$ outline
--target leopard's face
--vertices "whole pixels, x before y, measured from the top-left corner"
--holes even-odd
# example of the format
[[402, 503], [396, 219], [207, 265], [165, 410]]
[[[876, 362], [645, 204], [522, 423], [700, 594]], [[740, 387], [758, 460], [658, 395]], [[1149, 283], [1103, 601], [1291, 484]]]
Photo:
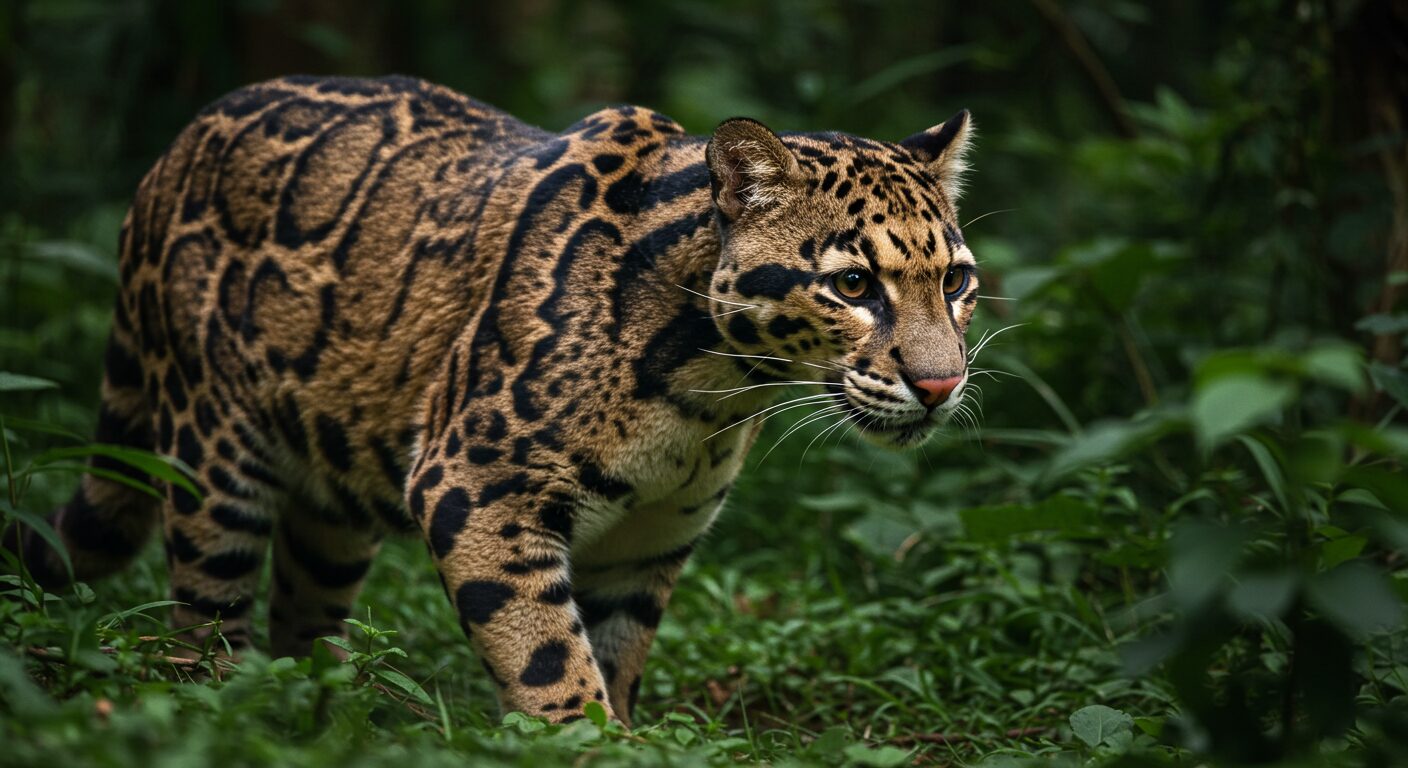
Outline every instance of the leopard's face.
[[821, 389], [792, 404], [826, 424], [849, 424], [875, 443], [898, 448], [920, 445], [959, 409], [968, 381], [968, 351], [964, 337], [978, 298], [977, 265], [960, 232], [953, 203], [971, 130], [966, 112], [897, 146], [844, 136], [778, 138], [760, 124], [736, 119], [722, 124], [710, 144], [709, 161], [722, 237], [721, 261], [709, 290], [719, 331], [759, 375], [785, 381], [818, 383]]

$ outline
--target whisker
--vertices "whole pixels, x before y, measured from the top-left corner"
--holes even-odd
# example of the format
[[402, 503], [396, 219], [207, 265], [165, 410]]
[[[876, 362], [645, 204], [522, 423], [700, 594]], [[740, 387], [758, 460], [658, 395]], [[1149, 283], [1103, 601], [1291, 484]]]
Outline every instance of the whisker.
[[[1018, 301], [1018, 299], [1014, 297], [1005, 297], [982, 295], [980, 293], [979, 298], [985, 300], [1014, 301]], [[742, 311], [740, 310], [734, 310], [737, 311]]]
[[818, 411], [808, 415], [789, 428], [769, 449], [760, 460], [759, 465], [793, 433], [817, 420], [825, 418], [846, 407], [845, 403], [824, 407]]
[[789, 359], [780, 357], [765, 355], [754, 355], [738, 353], [727, 353], [705, 348], [697, 348], [699, 351], [718, 356], [734, 358], [738, 358], [768, 360], [786, 363], [794, 362]]
[[726, 431], [771, 411], [776, 411], [763, 418], [763, 422], [783, 411], [807, 405], [813, 405], [822, 400], [843, 397], [843, 393], [823, 393], [805, 396], [773, 405], [735, 422], [707, 436], [701, 442], [706, 441]]
[[1028, 323], [1017, 323], [998, 330], [991, 333], [986, 333], [980, 339], [979, 343], [969, 354], [968, 358], [970, 362], [974, 360], [979, 353], [995, 338], [1000, 334], [1006, 331], [1028, 325]]
[[675, 287], [697, 296], [721, 303], [752, 308], [760, 306], [756, 304], [748, 304], [741, 302], [732, 301], [720, 298], [685, 287], [681, 285], [675, 284]]
[[[842, 413], [835, 423], [827, 427], [817, 434], [808, 444], [805, 449], [799, 462], [799, 466], [803, 463], [811, 447], [815, 444], [817, 440], [829, 434], [847, 422], [849, 416], [859, 410], [860, 406], [856, 406]], [[825, 441], [823, 441], [823, 446], [825, 445]]]
[[962, 226], [966, 229], [974, 223], [989, 216], [1002, 213], [1014, 212], [1020, 209], [1001, 209], [988, 212], [972, 219]]
[[827, 386], [839, 388], [844, 388], [845, 384], [821, 381], [808, 381], [800, 380], [794, 381], [768, 382], [730, 389], [708, 390], [692, 389], [688, 392], [703, 394], [724, 394], [717, 400], [721, 401], [755, 389], [767, 387], [808, 385]]

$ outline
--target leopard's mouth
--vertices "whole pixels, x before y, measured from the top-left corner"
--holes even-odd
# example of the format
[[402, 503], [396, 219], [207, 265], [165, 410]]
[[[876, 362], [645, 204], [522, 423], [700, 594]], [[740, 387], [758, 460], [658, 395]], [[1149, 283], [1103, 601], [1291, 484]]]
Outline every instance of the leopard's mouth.
[[942, 408], [916, 415], [898, 415], [851, 401], [853, 406], [846, 416], [862, 436], [869, 441], [882, 447], [897, 449], [913, 448], [927, 441], [950, 417], [952, 409]]

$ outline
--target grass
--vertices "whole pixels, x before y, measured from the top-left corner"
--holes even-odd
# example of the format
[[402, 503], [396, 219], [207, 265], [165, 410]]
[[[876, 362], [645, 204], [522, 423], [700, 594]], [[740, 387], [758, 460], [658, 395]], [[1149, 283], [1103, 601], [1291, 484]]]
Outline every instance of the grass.
[[392, 764], [414, 754], [418, 765], [475, 758], [477, 764], [573, 761], [587, 755], [593, 764], [788, 762], [808, 764], [965, 764], [991, 754], [1091, 757], [1092, 749], [1073, 734], [1068, 718], [1088, 705], [1105, 705], [1135, 716], [1142, 728], [1155, 730], [1169, 711], [1169, 694], [1159, 681], [1126, 675], [1118, 649], [1136, 628], [1123, 599], [1108, 602], [1093, 594], [1092, 554], [1110, 542], [1037, 536], [1021, 546], [978, 541], [966, 535], [957, 505], [933, 502], [991, 469], [945, 465], [946, 446], [930, 445], [923, 454], [896, 455], [849, 442], [800, 460], [803, 441], [791, 441], [749, 472], [719, 523], [682, 578], [647, 669], [634, 731], [584, 722], [561, 728], [514, 715], [501, 723], [490, 684], [458, 628], [421, 542], [392, 540], [374, 564], [352, 631], [353, 660], [247, 658], [236, 669], [171, 664], [162, 606], [132, 609], [165, 598], [164, 567], [156, 545], [130, 571], [70, 595], [48, 595], [42, 610], [10, 601], [0, 604], [7, 650], [0, 650], [0, 730], [19, 764], [47, 763], [56, 755], [84, 756], [111, 765], [216, 761], [299, 765]]

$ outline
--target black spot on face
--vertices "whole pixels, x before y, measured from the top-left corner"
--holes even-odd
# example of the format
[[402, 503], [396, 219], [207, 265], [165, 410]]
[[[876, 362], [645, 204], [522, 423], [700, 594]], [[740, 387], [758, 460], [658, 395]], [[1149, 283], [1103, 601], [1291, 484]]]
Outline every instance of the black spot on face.
[[738, 279], [735, 290], [745, 297], [763, 297], [781, 301], [794, 288], [807, 286], [812, 280], [811, 273], [775, 264], [765, 264], [742, 274]]
[[750, 319], [741, 314], [735, 314], [730, 320], [727, 327], [729, 335], [735, 340], [743, 344], [754, 345], [761, 341], [756, 324]]
[[804, 318], [793, 318], [783, 315], [778, 315], [771, 320], [767, 327], [768, 333], [777, 339], [784, 339], [798, 332], [812, 327]]

